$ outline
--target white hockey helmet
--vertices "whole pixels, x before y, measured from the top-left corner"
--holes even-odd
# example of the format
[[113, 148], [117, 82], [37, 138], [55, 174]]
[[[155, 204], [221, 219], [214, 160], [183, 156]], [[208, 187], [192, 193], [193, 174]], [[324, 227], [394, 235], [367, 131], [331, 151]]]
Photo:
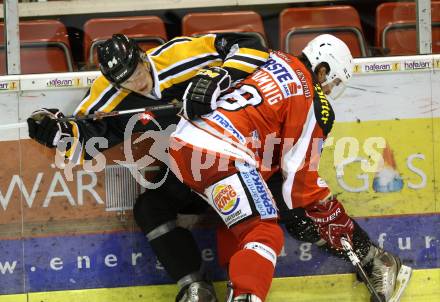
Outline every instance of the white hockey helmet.
[[321, 84], [324, 88], [325, 85], [330, 85], [331, 89], [330, 97], [335, 99], [340, 96], [345, 89], [348, 81], [352, 76], [353, 68], [354, 67], [353, 58], [347, 45], [341, 39], [329, 34], [324, 34], [316, 37], [308, 43], [302, 51], [309, 61], [314, 72], [317, 66], [322, 63], [327, 63], [330, 69], [325, 82]]

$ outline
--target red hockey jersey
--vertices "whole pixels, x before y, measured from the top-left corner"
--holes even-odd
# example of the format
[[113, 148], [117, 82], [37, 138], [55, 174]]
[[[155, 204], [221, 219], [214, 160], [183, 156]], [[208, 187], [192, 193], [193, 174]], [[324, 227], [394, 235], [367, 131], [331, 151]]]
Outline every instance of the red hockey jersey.
[[[239, 159], [256, 166], [264, 178], [268, 179], [275, 171], [281, 170], [284, 180], [282, 189], [284, 200], [288, 208], [302, 207], [325, 198], [331, 193], [324, 180], [320, 178], [317, 171], [323, 143], [331, 129], [334, 121], [334, 113], [330, 104], [318, 83], [309, 69], [297, 58], [275, 50], [271, 55], [267, 63], [237, 85], [235, 89], [222, 97], [217, 110], [196, 121], [181, 121], [172, 137], [175, 141], [183, 142], [195, 149], [230, 157], [233, 161]], [[177, 157], [177, 165], [190, 159]], [[184, 179], [190, 186], [193, 181]]]

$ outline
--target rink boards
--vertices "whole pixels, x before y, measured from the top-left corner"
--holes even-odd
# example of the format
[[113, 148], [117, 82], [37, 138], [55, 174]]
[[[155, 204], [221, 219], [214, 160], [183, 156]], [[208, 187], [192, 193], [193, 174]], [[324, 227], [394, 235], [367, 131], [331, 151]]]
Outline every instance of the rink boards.
[[[0, 301], [61, 301], [79, 301], [79, 297], [87, 297], [87, 301], [110, 301], [140, 301], [153, 297], [152, 301], [170, 301], [176, 290], [169, 280], [134, 224], [130, 211], [135, 195], [140, 192], [129, 179], [130, 174], [113, 163], [124, 156], [121, 146], [106, 152], [107, 168], [97, 173], [74, 169], [71, 181], [67, 180], [65, 172], [53, 166], [53, 154], [28, 139], [26, 129], [0, 130], [3, 169], [0, 173], [0, 285]], [[417, 57], [370, 60], [357, 60], [356, 74], [343, 99], [333, 104], [338, 121], [324, 149], [320, 169], [322, 175], [343, 202], [348, 212], [358, 219], [374, 240], [400, 255], [404, 262], [417, 269], [405, 301], [436, 301], [433, 297], [440, 296], [440, 215], [439, 192], [440, 84], [438, 56], [428, 56], [421, 59]], [[363, 286], [352, 287], [353, 278], [350, 265], [324, 255], [309, 245], [286, 238], [285, 249], [279, 259], [274, 284], [268, 301], [320, 301], [329, 300], [329, 292], [335, 295], [334, 301], [366, 301], [366, 292]], [[60, 107], [66, 113], [71, 112], [97, 73], [82, 73], [45, 76], [0, 79], [2, 112], [0, 123], [6, 125], [21, 122], [35, 109], [42, 107]], [[205, 222], [194, 227], [204, 256], [216, 281], [225, 279], [224, 273], [215, 263], [216, 253], [212, 228]], [[119, 189], [115, 181], [120, 175], [126, 178]], [[141, 143], [135, 152], [138, 159], [144, 147]], [[121, 204], [121, 196], [130, 196], [128, 204]]]
[[[50, 237], [3, 241], [0, 253], [3, 259], [8, 259], [9, 272], [2, 276], [2, 288], [14, 292], [37, 292], [94, 288], [106, 288], [128, 286], [154, 285], [171, 283], [139, 232], [127, 233], [122, 232], [104, 235], [100, 234], [77, 236]], [[431, 277], [426, 281], [439, 283], [438, 236], [440, 222], [437, 215], [412, 215], [407, 216], [380, 218], [358, 218], [359, 223], [369, 232], [371, 238], [392, 252], [399, 254], [404, 262], [419, 270], [438, 268], [428, 271]], [[294, 276], [313, 276], [350, 273], [352, 269], [350, 265], [338, 259], [330, 257], [308, 244], [298, 242], [286, 237], [285, 247], [279, 258], [275, 276], [279, 278]], [[210, 273], [215, 280], [225, 280], [224, 272], [218, 268], [215, 262], [216, 251], [213, 232], [208, 229], [199, 229], [195, 231]], [[19, 250], [24, 251], [24, 262], [15, 253]]]

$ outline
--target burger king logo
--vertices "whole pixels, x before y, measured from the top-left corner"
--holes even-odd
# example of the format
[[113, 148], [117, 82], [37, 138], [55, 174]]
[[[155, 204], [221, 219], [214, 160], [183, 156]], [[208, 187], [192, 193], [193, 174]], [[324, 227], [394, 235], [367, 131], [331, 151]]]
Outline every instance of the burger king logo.
[[218, 211], [224, 215], [228, 215], [232, 213], [237, 207], [239, 203], [239, 198], [236, 192], [231, 185], [217, 185], [214, 189], [212, 195], [214, 204]]

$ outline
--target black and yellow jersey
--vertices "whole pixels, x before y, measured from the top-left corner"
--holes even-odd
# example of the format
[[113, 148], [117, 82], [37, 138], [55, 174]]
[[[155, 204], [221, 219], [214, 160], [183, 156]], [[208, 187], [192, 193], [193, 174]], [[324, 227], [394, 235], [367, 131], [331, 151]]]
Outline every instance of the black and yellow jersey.
[[[147, 51], [145, 58], [150, 64], [154, 83], [152, 93], [147, 97], [113, 86], [104, 76], [100, 75], [94, 82], [84, 98], [74, 112], [75, 115], [84, 115], [96, 112], [109, 112], [117, 110], [125, 110], [145, 107], [175, 100], [181, 101], [182, 97], [190, 79], [195, 75], [200, 68], [219, 66], [227, 70], [233, 82], [245, 77], [265, 62], [269, 55], [266, 49], [258, 38], [250, 35], [235, 33], [227, 33], [223, 34], [209, 34], [198, 37], [177, 37], [160, 46]], [[77, 163], [89, 157], [84, 151], [85, 142], [92, 137], [105, 137], [108, 141], [108, 147], [113, 146], [123, 140], [124, 129], [129, 117], [120, 116], [91, 121], [83, 121], [73, 122], [73, 133], [78, 142], [75, 146], [66, 152], [66, 157]], [[161, 112], [154, 117], [164, 126], [177, 121], [176, 110]], [[138, 123], [135, 128], [136, 131], [144, 131], [149, 129], [154, 125]]]

